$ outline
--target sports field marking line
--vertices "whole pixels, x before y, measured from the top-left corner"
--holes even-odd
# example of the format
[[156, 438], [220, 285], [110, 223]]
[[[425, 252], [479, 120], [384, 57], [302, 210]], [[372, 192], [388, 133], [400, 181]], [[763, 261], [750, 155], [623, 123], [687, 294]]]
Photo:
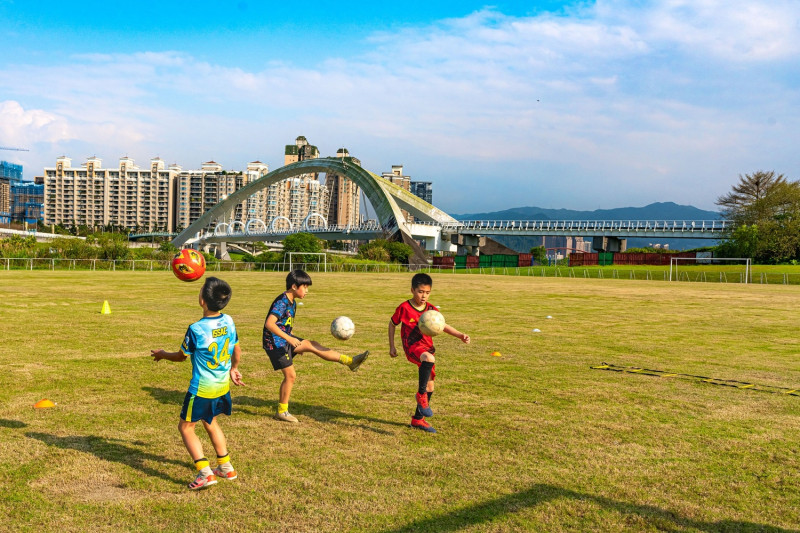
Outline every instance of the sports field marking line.
[[689, 380], [695, 380], [706, 383], [742, 389], [750, 389], [764, 392], [785, 394], [796, 396], [800, 396], [800, 389], [791, 389], [787, 387], [783, 387], [768, 385], [762, 385], [734, 380], [729, 380], [688, 374], [676, 373], [653, 369], [647, 369], [639, 367], [628, 367], [605, 363], [599, 365], [590, 366], [591, 369], [609, 370], [612, 371], [659, 377], [676, 377]]

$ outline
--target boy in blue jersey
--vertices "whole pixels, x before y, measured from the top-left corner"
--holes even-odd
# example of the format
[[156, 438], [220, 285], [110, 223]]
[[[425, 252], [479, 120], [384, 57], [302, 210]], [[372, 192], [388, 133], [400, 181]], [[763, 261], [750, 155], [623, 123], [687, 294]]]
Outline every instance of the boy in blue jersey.
[[297, 299], [304, 299], [312, 282], [310, 277], [305, 271], [297, 269], [290, 272], [286, 279], [286, 291], [280, 294], [271, 305], [266, 318], [263, 330], [262, 344], [275, 370], [281, 370], [284, 377], [279, 390], [279, 402], [275, 418], [281, 421], [297, 423], [298, 419], [289, 413], [288, 407], [290, 394], [296, 378], [293, 360], [296, 355], [307, 352], [311, 352], [325, 360], [339, 363], [348, 367], [355, 372], [368, 356], [368, 351], [351, 357], [321, 345], [315, 341], [299, 338], [292, 333], [296, 311]]
[[[229, 390], [229, 378], [235, 385], [244, 385], [238, 366], [241, 354], [237, 332], [232, 318], [219, 312], [229, 303], [232, 292], [230, 286], [223, 280], [208, 276], [200, 292], [199, 303], [203, 310], [203, 318], [189, 326], [180, 350], [176, 352], [167, 352], [162, 349], [150, 351], [155, 361], [163, 359], [180, 362], [190, 358], [192, 365], [192, 376], [188, 391], [185, 397], [178, 427], [184, 443], [193, 460], [198, 473], [194, 481], [187, 485], [190, 490], [202, 489], [217, 483], [219, 477], [229, 480], [237, 479], [237, 475], [230, 462], [226, 439], [216, 419], [219, 414], [231, 415], [231, 396]], [[196, 421], [202, 421], [216, 451], [218, 465], [213, 471], [203, 452], [202, 445], [195, 432]]]

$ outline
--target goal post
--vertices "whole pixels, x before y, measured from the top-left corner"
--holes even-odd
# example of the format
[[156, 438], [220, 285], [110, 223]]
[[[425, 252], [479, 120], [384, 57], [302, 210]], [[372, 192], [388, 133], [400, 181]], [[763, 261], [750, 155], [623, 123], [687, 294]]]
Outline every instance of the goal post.
[[287, 252], [289, 267], [289, 271], [293, 270], [295, 264], [300, 264], [304, 265], [309, 263], [306, 261], [294, 262], [294, 256], [317, 256], [322, 259], [317, 261], [317, 272], [320, 263], [322, 263], [324, 268], [323, 272], [327, 272], [327, 253], [323, 253], [301, 252]]
[[680, 261], [710, 263], [726, 261], [736, 261], [743, 262], [745, 267], [744, 284], [749, 283], [752, 275], [751, 258], [737, 258], [715, 257], [670, 257], [670, 266], [669, 281], [673, 281], [673, 265], [675, 272], [675, 280], [679, 282], [678, 271], [678, 266]]

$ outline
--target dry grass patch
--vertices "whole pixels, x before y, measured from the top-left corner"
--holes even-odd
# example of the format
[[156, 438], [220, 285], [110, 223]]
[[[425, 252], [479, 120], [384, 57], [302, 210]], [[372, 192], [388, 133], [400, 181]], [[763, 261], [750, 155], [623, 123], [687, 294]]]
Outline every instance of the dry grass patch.
[[[261, 328], [268, 305], [283, 287], [284, 273], [221, 273], [235, 290], [228, 311], [237, 322], [243, 350], [244, 388], [234, 390], [234, 414], [221, 420], [240, 479], [197, 494], [185, 490], [193, 470], [175, 427], [190, 373], [189, 364], [153, 363], [148, 356], [150, 348], [176, 349], [188, 324], [200, 317], [196, 284], [179, 283], [167, 272], [3, 272], [5, 347], [0, 359], [11, 378], [0, 401], [0, 503], [9, 511], [11, 529], [37, 531], [122, 530], [179, 531], [201, 516], [223, 531], [708, 531], [796, 531], [800, 504], [800, 398], [671, 379], [591, 370], [602, 361], [781, 386], [800, 386], [796, 333], [800, 287], [645, 282], [621, 280], [435, 275], [432, 300], [451, 323], [474, 338], [469, 347], [447, 336], [437, 338], [437, 388], [432, 403], [437, 436], [408, 429], [416, 383], [416, 369], [401, 357], [389, 358], [385, 330], [394, 308], [409, 295], [409, 274], [312, 274], [314, 286], [298, 312], [297, 333], [353, 354], [368, 348], [372, 355], [357, 374], [307, 355], [299, 356], [291, 409], [302, 421], [295, 427], [272, 419], [280, 380], [261, 349]], [[330, 321], [341, 314], [353, 318], [357, 335], [345, 344], [328, 334]], [[32, 404], [45, 396], [59, 403], [52, 411], [33, 411]], [[80, 472], [80, 483], [61, 484], [72, 472]], [[99, 315], [104, 299], [110, 302], [112, 315]], [[214, 454], [206, 437], [201, 435], [207, 454]]]

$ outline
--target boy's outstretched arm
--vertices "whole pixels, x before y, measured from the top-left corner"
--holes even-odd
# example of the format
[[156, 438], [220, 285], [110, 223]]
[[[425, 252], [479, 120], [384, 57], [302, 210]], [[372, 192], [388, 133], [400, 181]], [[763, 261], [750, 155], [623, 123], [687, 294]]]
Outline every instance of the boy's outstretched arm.
[[241, 373], [238, 369], [239, 364], [241, 356], [241, 350], [238, 342], [234, 347], [231, 362], [230, 376], [231, 380], [235, 385], [240, 386], [246, 386], [243, 382]]
[[151, 355], [156, 362], [162, 359], [164, 359], [176, 362], [180, 362], [184, 361], [188, 357], [180, 351], [176, 352], [167, 352], [162, 349], [158, 350], [151, 350]]
[[452, 336], [456, 337], [466, 344], [470, 344], [470, 337], [466, 334], [460, 332], [451, 326], [450, 325], [446, 325], [443, 331], [448, 334]]
[[389, 353], [392, 358], [397, 357], [397, 353], [395, 345], [395, 333], [396, 327], [394, 323], [390, 320], [388, 329], [389, 349]]

